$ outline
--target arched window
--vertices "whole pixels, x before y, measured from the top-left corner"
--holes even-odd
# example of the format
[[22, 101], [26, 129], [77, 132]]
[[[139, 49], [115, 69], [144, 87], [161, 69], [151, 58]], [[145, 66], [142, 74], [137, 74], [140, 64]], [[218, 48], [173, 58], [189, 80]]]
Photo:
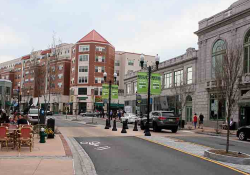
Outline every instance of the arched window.
[[224, 55], [226, 51], [225, 42], [223, 40], [219, 39], [220, 40], [217, 40], [213, 46], [212, 53], [212, 78], [215, 78], [215, 74], [216, 64], [222, 61], [223, 55]]
[[250, 73], [250, 29], [246, 34], [244, 40], [244, 73]]

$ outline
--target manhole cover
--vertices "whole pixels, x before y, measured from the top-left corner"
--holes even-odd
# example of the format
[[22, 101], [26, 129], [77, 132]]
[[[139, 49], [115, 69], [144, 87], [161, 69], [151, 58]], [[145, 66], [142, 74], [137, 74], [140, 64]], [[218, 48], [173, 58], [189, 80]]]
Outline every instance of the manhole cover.
[[[222, 143], [218, 144], [221, 145], [226, 146], [226, 143]], [[230, 146], [234, 146], [236, 145], [230, 144], [228, 145]]]

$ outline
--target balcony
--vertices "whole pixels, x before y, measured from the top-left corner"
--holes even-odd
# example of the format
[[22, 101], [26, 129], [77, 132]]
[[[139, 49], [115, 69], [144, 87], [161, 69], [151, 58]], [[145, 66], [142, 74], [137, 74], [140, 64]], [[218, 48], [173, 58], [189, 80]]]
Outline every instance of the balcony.
[[211, 81], [207, 81], [206, 88], [206, 89], [210, 89], [217, 88], [223, 86], [224, 82], [223, 84], [223, 81], [213, 80], [209, 80]]

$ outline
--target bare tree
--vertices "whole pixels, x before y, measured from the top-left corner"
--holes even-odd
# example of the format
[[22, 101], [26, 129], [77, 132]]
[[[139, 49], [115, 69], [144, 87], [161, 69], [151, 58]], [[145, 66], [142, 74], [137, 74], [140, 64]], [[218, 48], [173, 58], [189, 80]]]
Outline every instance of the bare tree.
[[225, 118], [226, 116], [227, 126], [227, 134], [226, 151], [228, 154], [229, 148], [229, 141], [230, 119], [233, 113], [233, 110], [238, 101], [240, 97], [239, 92], [239, 88], [237, 87], [239, 78], [242, 76], [243, 71], [243, 67], [242, 54], [243, 53], [242, 46], [239, 44], [235, 44], [233, 43], [229, 45], [228, 46], [225, 53], [221, 58], [216, 58], [215, 60], [215, 64], [214, 68], [215, 78], [217, 86], [217, 90], [220, 96], [225, 99], [226, 103]]

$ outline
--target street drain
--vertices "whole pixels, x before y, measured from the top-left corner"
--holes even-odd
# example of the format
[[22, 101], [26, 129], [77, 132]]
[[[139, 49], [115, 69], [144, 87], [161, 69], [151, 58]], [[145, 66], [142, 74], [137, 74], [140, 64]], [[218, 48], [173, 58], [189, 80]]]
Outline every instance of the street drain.
[[[226, 143], [222, 143], [218, 144], [221, 145], [226, 146]], [[230, 144], [228, 145], [230, 146], [234, 146], [236, 145]]]

